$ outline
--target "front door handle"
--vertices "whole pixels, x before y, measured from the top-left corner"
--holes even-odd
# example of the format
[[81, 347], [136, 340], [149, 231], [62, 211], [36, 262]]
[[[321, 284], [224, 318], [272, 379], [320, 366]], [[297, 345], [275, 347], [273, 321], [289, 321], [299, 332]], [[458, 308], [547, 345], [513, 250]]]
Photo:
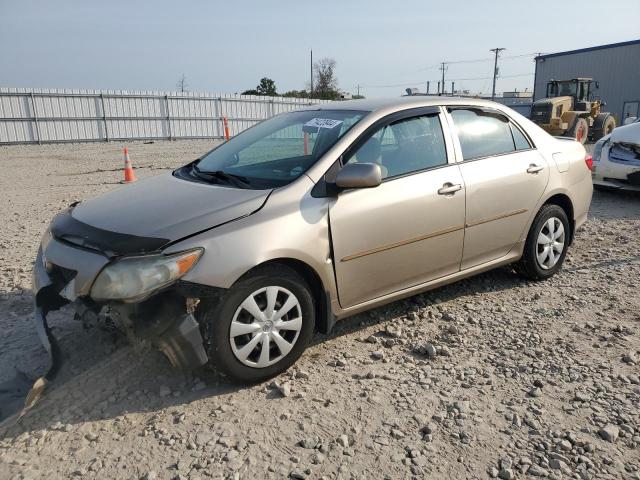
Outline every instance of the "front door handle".
[[544, 167], [539, 165], [534, 164], [530, 164], [528, 168], [527, 169], [527, 173], [534, 174], [538, 173], [539, 172], [544, 169]]
[[460, 184], [453, 184], [449, 182], [447, 182], [436, 192], [440, 195], [451, 195], [458, 191], [462, 189], [462, 185]]

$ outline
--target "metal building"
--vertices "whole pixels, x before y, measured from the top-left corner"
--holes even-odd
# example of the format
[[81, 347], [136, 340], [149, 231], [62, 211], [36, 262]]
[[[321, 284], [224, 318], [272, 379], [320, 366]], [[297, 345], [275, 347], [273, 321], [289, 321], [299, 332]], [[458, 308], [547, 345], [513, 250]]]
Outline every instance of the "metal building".
[[543, 55], [536, 57], [536, 65], [534, 85], [534, 101], [546, 97], [546, 83], [551, 79], [563, 80], [581, 77], [590, 77], [599, 82], [599, 89], [595, 90], [594, 95], [600, 97], [606, 104], [605, 110], [610, 112], [616, 117], [616, 121], [619, 126], [627, 116], [640, 116], [640, 39], [630, 41]]

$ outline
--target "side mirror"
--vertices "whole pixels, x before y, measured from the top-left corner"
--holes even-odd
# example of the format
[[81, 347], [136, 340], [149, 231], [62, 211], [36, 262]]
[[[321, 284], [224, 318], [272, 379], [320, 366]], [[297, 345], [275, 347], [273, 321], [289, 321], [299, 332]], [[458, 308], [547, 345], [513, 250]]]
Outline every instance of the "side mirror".
[[595, 84], [595, 88], [598, 89], [599, 89], [599, 81], [596, 81]]
[[341, 188], [371, 188], [379, 186], [382, 181], [382, 172], [379, 164], [373, 163], [348, 163], [340, 169], [336, 177], [335, 184]]

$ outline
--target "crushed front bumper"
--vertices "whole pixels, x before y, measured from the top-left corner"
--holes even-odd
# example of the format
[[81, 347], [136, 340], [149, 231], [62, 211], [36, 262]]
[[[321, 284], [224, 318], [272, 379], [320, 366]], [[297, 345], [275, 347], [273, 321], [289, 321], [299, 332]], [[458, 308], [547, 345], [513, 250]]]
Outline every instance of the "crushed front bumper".
[[42, 240], [33, 269], [33, 289], [35, 297], [35, 327], [41, 341], [49, 356], [49, 363], [44, 374], [37, 382], [27, 398], [27, 408], [37, 400], [47, 382], [52, 380], [59, 371], [61, 360], [60, 349], [48, 325], [47, 316], [49, 312], [56, 310], [69, 303], [73, 303], [97, 314], [108, 306], [109, 314], [117, 325], [135, 336], [151, 342], [163, 352], [174, 366], [181, 368], [194, 368], [206, 363], [208, 359], [199, 325], [188, 305], [196, 304], [195, 300], [204, 296], [215, 297], [223, 291], [180, 281], [137, 303], [120, 303], [96, 304], [90, 297], [91, 286], [97, 275], [111, 260], [98, 252], [71, 246], [54, 238], [47, 232]]
[[79, 297], [88, 295], [92, 282], [99, 271], [108, 263], [108, 259], [101, 255], [72, 247], [56, 240], [47, 231], [43, 238], [34, 264], [32, 277], [35, 306], [35, 313], [34, 318], [36, 330], [43, 345], [49, 356], [49, 364], [43, 377], [49, 381], [55, 376], [59, 368], [60, 359], [59, 348], [52, 334], [47, 322], [47, 314], [70, 302], [76, 301]]

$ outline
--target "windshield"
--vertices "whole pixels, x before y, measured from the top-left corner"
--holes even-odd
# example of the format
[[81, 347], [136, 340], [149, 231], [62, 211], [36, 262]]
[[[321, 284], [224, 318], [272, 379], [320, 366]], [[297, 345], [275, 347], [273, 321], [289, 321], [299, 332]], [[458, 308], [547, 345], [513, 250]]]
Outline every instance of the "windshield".
[[262, 189], [279, 187], [288, 184], [304, 173], [353, 126], [369, 112], [341, 110], [309, 110], [281, 114], [258, 124], [211, 151], [194, 164], [196, 174], [216, 182], [225, 182], [237, 188], [255, 188]]
[[572, 96], [577, 96], [577, 83], [573, 81], [566, 82], [549, 82], [548, 87], [547, 97]]

